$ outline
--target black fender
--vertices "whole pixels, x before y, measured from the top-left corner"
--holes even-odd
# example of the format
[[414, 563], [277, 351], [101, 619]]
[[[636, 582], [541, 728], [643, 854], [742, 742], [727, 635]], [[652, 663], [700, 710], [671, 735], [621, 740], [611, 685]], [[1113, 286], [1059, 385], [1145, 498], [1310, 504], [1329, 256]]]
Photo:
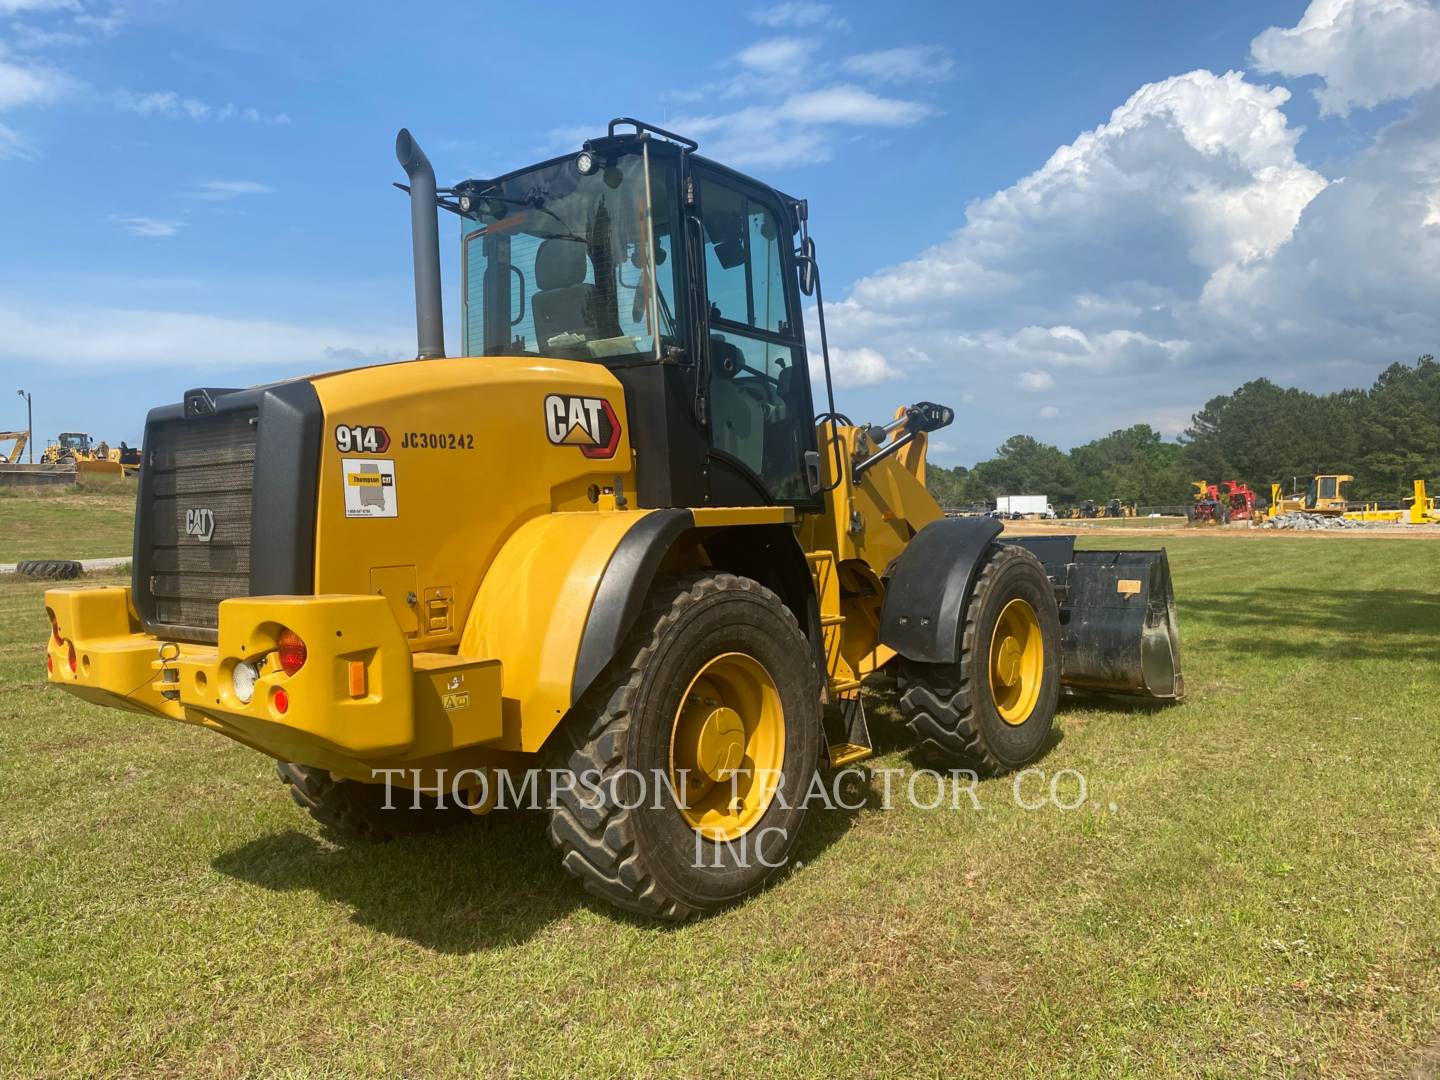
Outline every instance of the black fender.
[[986, 517], [937, 519], [922, 528], [890, 566], [880, 620], [879, 640], [909, 660], [931, 663], [947, 663], [959, 660], [961, 620], [977, 573], [989, 548], [1004, 528], [999, 521]]
[[[699, 528], [690, 509], [671, 508], [654, 510], [628, 531], [615, 549], [601, 577], [582, 635], [571, 682], [571, 705], [575, 704], [612, 660], [635, 625], [663, 560], [677, 544], [700, 546], [712, 567], [751, 577], [772, 590], [790, 607], [806, 636], [817, 648], [821, 639], [818, 605], [805, 555], [792, 528], [785, 525], [747, 525]], [[822, 654], [816, 653], [819, 670], [823, 670]]]
[[681, 535], [694, 528], [694, 517], [689, 509], [669, 508], [650, 512], [627, 532], [612, 554], [603, 573], [588, 615], [577, 654], [571, 688], [571, 705], [575, 704], [614, 656], [636, 622], [661, 562]]

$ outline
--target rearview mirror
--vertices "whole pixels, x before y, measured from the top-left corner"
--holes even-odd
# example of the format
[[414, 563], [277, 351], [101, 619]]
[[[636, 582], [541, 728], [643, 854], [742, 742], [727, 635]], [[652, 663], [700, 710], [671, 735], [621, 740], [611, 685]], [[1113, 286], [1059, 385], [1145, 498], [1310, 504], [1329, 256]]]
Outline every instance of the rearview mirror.
[[817, 271], [815, 256], [815, 246], [813, 241], [807, 234], [802, 241], [800, 248], [796, 253], [799, 275], [799, 287], [802, 294], [808, 296], [813, 295], [816, 283]]

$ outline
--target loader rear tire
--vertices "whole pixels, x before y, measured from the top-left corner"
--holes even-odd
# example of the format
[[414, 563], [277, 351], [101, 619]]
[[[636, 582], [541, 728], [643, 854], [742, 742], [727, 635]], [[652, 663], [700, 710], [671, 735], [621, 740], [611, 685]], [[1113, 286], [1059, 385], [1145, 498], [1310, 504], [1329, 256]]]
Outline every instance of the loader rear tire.
[[48, 580], [69, 580], [79, 578], [84, 571], [81, 562], [70, 560], [26, 560], [18, 563], [16, 567], [16, 575], [24, 577]]
[[414, 795], [408, 790], [396, 787], [390, 793], [391, 808], [385, 808], [387, 794], [385, 785], [333, 778], [329, 771], [280, 761], [276, 767], [277, 775], [287, 787], [294, 802], [320, 824], [345, 838], [366, 843], [382, 843], [423, 834], [478, 820], [469, 811], [448, 802], [442, 810], [432, 796], [420, 795], [420, 809], [413, 809]]
[[[652, 589], [636, 627], [618, 655], [558, 729], [548, 762], [551, 785], [549, 837], [562, 854], [562, 864], [593, 894], [627, 910], [660, 920], [683, 921], [734, 903], [760, 889], [789, 859], [805, 815], [805, 796], [817, 768], [822, 730], [820, 673], [795, 618], [774, 593], [750, 578], [711, 572], [662, 578]], [[771, 785], [760, 774], [767, 768], [779, 772]]]
[[1060, 687], [1060, 625], [1053, 589], [1038, 558], [1022, 546], [993, 543], [976, 578], [962, 620], [960, 657], [955, 663], [921, 663], [902, 659], [898, 672], [899, 706], [903, 720], [925, 754], [948, 767], [970, 769], [982, 775], [992, 775], [1022, 767], [1041, 753], [1051, 732]]

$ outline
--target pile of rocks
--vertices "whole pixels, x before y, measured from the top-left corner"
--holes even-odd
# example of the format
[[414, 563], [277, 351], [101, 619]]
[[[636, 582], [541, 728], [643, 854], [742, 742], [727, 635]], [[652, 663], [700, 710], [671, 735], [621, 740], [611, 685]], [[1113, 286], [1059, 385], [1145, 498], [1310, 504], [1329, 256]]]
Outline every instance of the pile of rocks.
[[1370, 526], [1367, 523], [1338, 516], [1331, 516], [1301, 512], [1283, 513], [1263, 522], [1260, 527], [1269, 529], [1316, 530], [1364, 529]]

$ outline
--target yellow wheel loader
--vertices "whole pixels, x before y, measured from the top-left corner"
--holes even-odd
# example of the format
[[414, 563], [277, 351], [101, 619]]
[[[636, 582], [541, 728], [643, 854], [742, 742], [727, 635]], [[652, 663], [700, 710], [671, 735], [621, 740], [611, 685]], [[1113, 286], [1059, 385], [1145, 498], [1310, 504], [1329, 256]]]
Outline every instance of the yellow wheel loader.
[[118, 451], [113, 451], [103, 441], [95, 445], [88, 433], [74, 432], [62, 432], [55, 443], [48, 444], [42, 455], [42, 464], [74, 464], [77, 476], [122, 476], [125, 471], [120, 461]]
[[[131, 586], [50, 590], [49, 680], [86, 700], [209, 728], [273, 757], [294, 799], [335, 832], [379, 840], [434, 827], [539, 795], [564, 866], [596, 894], [629, 910], [672, 920], [704, 913], [753, 893], [791, 856], [820, 767], [841, 768], [872, 753], [859, 688], [882, 669], [895, 675], [900, 715], [931, 760], [988, 773], [1023, 766], [1045, 750], [1062, 690], [1108, 691], [1174, 700], [1182, 695], [1172, 589], [1164, 551], [1074, 552], [1072, 537], [1007, 538], [992, 518], [946, 519], [924, 485], [927, 435], [953, 421], [952, 410], [922, 401], [877, 424], [853, 423], [833, 408], [818, 269], [805, 202], [700, 156], [694, 141], [624, 118], [574, 154], [437, 191], [432, 166], [407, 131], [396, 139], [412, 218], [419, 357], [248, 389], [195, 388], [147, 417]], [[443, 212], [459, 236], [462, 358], [444, 358], [438, 219]], [[818, 308], [819, 342], [807, 340], [801, 310], [808, 295]], [[812, 405], [811, 371], [824, 374], [825, 410]]]

